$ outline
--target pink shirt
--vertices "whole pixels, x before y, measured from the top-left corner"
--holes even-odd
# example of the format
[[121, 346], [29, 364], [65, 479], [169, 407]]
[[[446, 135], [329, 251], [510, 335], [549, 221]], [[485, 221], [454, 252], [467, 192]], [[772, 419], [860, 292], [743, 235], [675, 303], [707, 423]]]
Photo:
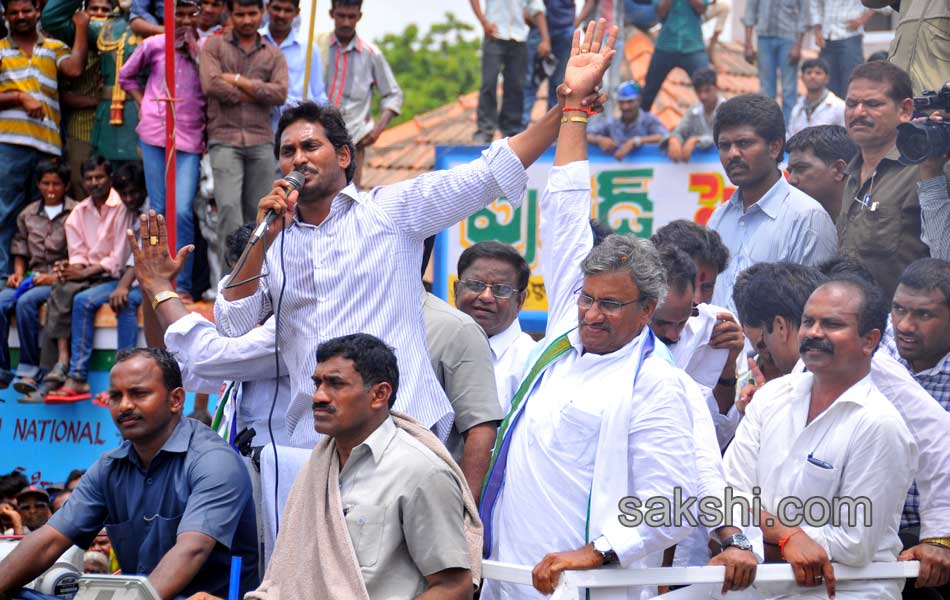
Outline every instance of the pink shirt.
[[[124, 90], [144, 89], [139, 81], [139, 74], [149, 71], [149, 75], [145, 86], [140, 118], [136, 131], [143, 142], [150, 145], [164, 147], [166, 143], [165, 132], [165, 112], [167, 103], [157, 100], [165, 97], [164, 86], [165, 59], [164, 54], [165, 35], [159, 34], [145, 39], [119, 71], [119, 83]], [[175, 103], [176, 129], [176, 150], [198, 154], [204, 153], [206, 119], [205, 114], [206, 98], [201, 87], [197, 63], [180, 51], [175, 52], [175, 97], [179, 100]]]
[[125, 234], [130, 225], [127, 211], [116, 191], [112, 189], [108, 198], [100, 211], [96, 209], [91, 197], [87, 197], [73, 209], [66, 221], [65, 226], [69, 259], [70, 263], [91, 265], [96, 264], [103, 266], [111, 277], [118, 279], [130, 253], [130, 249]]

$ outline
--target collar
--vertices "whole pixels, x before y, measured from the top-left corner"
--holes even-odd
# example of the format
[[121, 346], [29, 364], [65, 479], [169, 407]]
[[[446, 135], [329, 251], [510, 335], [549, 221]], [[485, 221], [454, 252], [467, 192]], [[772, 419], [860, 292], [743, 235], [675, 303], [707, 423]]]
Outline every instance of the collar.
[[[648, 329], [648, 325], [645, 325], [639, 334], [635, 338], [619, 349], [611, 353], [600, 355], [600, 357], [610, 359], [630, 354], [638, 347]], [[583, 354], [583, 343], [581, 342], [579, 325], [568, 333], [568, 340], [579, 356]]]
[[354, 450], [363, 446], [367, 447], [372, 455], [375, 464], [379, 463], [384, 453], [396, 435], [396, 427], [393, 418], [390, 416], [360, 444]]
[[495, 359], [499, 358], [523, 333], [517, 315], [510, 325], [503, 331], [489, 338], [489, 344]]
[[950, 352], [937, 362], [937, 363], [934, 367], [917, 372], [914, 372], [910, 364], [904, 358], [899, 358], [899, 360], [912, 374], [916, 378], [932, 377], [937, 375], [950, 374]]
[[344, 47], [334, 33], [332, 33], [330, 46], [338, 46], [342, 52], [347, 52], [354, 49], [357, 52], [363, 52], [364, 46], [358, 34], [355, 34], [352, 40]]
[[[232, 45], [244, 51], [240, 46], [238, 37], [236, 31], [232, 30], [231, 35], [229, 41]], [[255, 44], [251, 52], [252, 53], [262, 48], [262, 35], [258, 32]]]
[[[46, 42], [48, 38], [37, 28], [37, 39], [33, 46], [39, 46]], [[20, 50], [18, 42], [9, 34], [3, 39], [7, 40], [11, 47]]]
[[[189, 449], [192, 435], [194, 427], [189, 423], [187, 417], [180, 416], [177, 425], [156, 455], [156, 457], [163, 452], [176, 453], [186, 453]], [[119, 448], [106, 453], [105, 456], [114, 459], [128, 459], [140, 464], [139, 458], [137, 453], [130, 452], [133, 447], [132, 442], [124, 440]]]
[[[111, 188], [109, 196], [105, 202], [104, 206], [112, 208], [122, 205], [121, 198], [118, 193], [114, 188]], [[91, 196], [87, 196], [81, 203], [94, 208], [94, 205]]]
[[[849, 176], [856, 176], [860, 177], [860, 172], [863, 165], [863, 157], [860, 151], [845, 169]], [[904, 167], [900, 162], [900, 153], [895, 143], [884, 157], [878, 167], [877, 171], [880, 171], [882, 165], [886, 164], [886, 161], [895, 163], [899, 167]]]
[[[781, 173], [779, 178], [767, 192], [754, 204], [749, 208], [749, 212], [758, 207], [765, 215], [774, 220], [778, 215], [780, 205], [788, 196], [790, 191], [788, 182]], [[734, 207], [738, 209], [741, 213], [743, 209], [740, 187], [733, 195], [729, 202]]]
[[298, 27], [293, 27], [282, 43], [277, 44], [270, 31], [269, 25], [264, 25], [258, 30], [259, 36], [260, 36], [269, 43], [282, 49], [283, 48], [295, 45], [305, 45], [306, 41], [299, 39], [300, 33]]
[[[59, 214], [64, 215], [69, 213], [78, 203], [68, 195], [64, 197], [63, 204], [63, 211]], [[36, 212], [37, 215], [41, 215], [45, 214], [43, 202], [41, 198], [38, 202]]]
[[[365, 201], [355, 184], [351, 182], [341, 190], [340, 190], [332, 202], [330, 211], [324, 223], [337, 212], [344, 201], [349, 200], [363, 205]], [[293, 219], [295, 225], [303, 227], [316, 227], [315, 225], [304, 222], [300, 220], [298, 207], [295, 207], [295, 213]]]
[[[836, 406], [846, 403], [855, 404], [862, 407], [867, 406], [873, 387], [870, 371], [867, 375], [849, 388], [833, 401], [831, 405], [811, 422], [814, 423], [827, 414]], [[793, 390], [793, 397], [799, 399], [807, 409], [811, 399], [811, 392], [815, 377], [814, 373], [805, 371], [805, 376], [796, 381]]]

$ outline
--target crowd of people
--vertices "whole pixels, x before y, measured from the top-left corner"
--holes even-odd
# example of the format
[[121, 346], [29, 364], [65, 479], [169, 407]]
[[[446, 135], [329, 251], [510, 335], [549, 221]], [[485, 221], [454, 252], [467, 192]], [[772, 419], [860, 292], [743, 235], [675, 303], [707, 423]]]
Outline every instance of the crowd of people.
[[[40, 197], [17, 212], [1, 306], [16, 314], [22, 349], [16, 375], [7, 348], [0, 367], [26, 401], [51, 403], [85, 400], [95, 309], [108, 302], [117, 314], [120, 348], [102, 401], [124, 441], [61, 486], [43, 489], [16, 472], [0, 478], [0, 522], [5, 534], [26, 536], [0, 564], [0, 595], [10, 597], [65, 555], [87, 572], [145, 574], [161, 598], [538, 598], [553, 592], [563, 571], [608, 567], [725, 566], [721, 593], [755, 587], [759, 597], [939, 600], [950, 596], [950, 156], [906, 166], [896, 150], [897, 126], [913, 119], [928, 60], [899, 51], [913, 18], [950, 31], [950, 15], [904, 0], [892, 59], [858, 62], [841, 81], [843, 106], [828, 88], [840, 70], [828, 60], [804, 61], [799, 68], [808, 94], [794, 103], [755, 93], [724, 99], [704, 64], [691, 73], [699, 102], [669, 134], [650, 112], [651, 76], [615, 89], [620, 116], [601, 115], [619, 29], [603, 19], [547, 22], [569, 3], [572, 19], [599, 8], [588, 1], [575, 17], [572, 3], [488, 0], [485, 11], [487, 75], [521, 59], [525, 42], [505, 39], [499, 13], [526, 30], [533, 22], [542, 60], [570, 28], [568, 51], [557, 58], [551, 108], [531, 124], [479, 107], [479, 134], [490, 144], [473, 163], [366, 191], [358, 185], [363, 152], [400, 111], [398, 86], [379, 51], [355, 34], [359, 0], [333, 0], [335, 31], [312, 50], [317, 78], [329, 84], [303, 92], [306, 49], [292, 23], [300, 8], [287, 0], [176, 1], [176, 196], [197, 197], [203, 159], [214, 180], [222, 272], [212, 322], [191, 310], [198, 237], [194, 207], [176, 204], [176, 248], [164, 220], [164, 70], [161, 3], [138, 1], [92, 17], [97, 0], [6, 0], [11, 35], [2, 42], [33, 70], [11, 72], [0, 62], [0, 85], [36, 85], [0, 93], [1, 116], [22, 129], [0, 132], [0, 151], [15, 157]], [[649, 240], [592, 221], [589, 154], [592, 145], [622, 158], [645, 143], [687, 162], [695, 148], [715, 148], [735, 192], [703, 225], [680, 219], [660, 227]], [[526, 170], [555, 144], [554, 162], [540, 198], [540, 271], [548, 300], [547, 325], [539, 340], [518, 324], [532, 268], [516, 248], [493, 240], [471, 245], [460, 254], [451, 307], [421, 284], [436, 234], [504, 196], [516, 208], [529, 181]], [[776, 71], [799, 52], [804, 31], [816, 29], [822, 51], [843, 60], [868, 13], [838, 10], [838, 3], [750, 2], [745, 23]], [[72, 148], [82, 148], [82, 131], [66, 126], [65, 160], [21, 141], [61, 141], [55, 73], [111, 83], [84, 104], [91, 113], [88, 157], [78, 163], [85, 195], [72, 199]], [[658, 60], [709, 62], [683, 38], [700, 27], [706, 6], [693, 0], [654, 0], [661, 36], [672, 18], [678, 34]], [[919, 561], [919, 576], [904, 579], [836, 580], [834, 565]], [[533, 567], [531, 585], [481, 579], [482, 558]], [[222, 391], [210, 427], [184, 415], [185, 393]], [[756, 565], [784, 561], [795, 583], [756, 581]], [[372, 121], [371, 88], [379, 87], [381, 118]], [[652, 597], [655, 586], [623, 591], [622, 597]], [[147, 347], [136, 348], [140, 305]], [[294, 481], [280, 500], [276, 476]], [[108, 157], [127, 138], [126, 159]]]

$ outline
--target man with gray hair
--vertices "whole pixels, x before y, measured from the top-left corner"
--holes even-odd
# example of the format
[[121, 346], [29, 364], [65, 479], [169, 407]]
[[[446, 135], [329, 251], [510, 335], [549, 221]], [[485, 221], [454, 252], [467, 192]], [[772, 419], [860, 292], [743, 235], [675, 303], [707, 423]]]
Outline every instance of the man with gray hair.
[[[642, 525], [636, 505], [658, 496], [671, 501], [676, 489], [685, 497], [695, 495], [697, 475], [690, 412], [685, 402], [686, 390], [664, 347], [646, 325], [666, 289], [666, 274], [652, 242], [632, 236], [610, 235], [595, 249], [589, 221], [591, 193], [585, 141], [587, 117], [572, 108], [562, 118], [553, 168], [541, 204], [542, 269], [549, 300], [548, 323], [540, 352], [525, 369], [526, 376], [501, 427], [479, 507], [485, 527], [485, 554], [493, 559], [516, 564], [535, 564], [532, 587], [489, 580], [481, 596], [486, 600], [540, 598], [553, 591], [563, 570], [593, 569], [611, 563], [627, 568], [660, 566], [664, 550], [685, 538], [691, 530], [682, 523], [654, 527]], [[613, 50], [600, 51], [599, 41], [579, 49], [576, 37], [572, 55], [585, 54], [592, 61], [608, 59]], [[569, 90], [586, 89], [586, 74], [568, 64], [564, 81]], [[580, 98], [570, 95], [564, 106], [580, 106]], [[744, 569], [739, 588], [751, 581], [751, 572]], [[617, 503], [629, 500], [630, 512], [621, 512]]]

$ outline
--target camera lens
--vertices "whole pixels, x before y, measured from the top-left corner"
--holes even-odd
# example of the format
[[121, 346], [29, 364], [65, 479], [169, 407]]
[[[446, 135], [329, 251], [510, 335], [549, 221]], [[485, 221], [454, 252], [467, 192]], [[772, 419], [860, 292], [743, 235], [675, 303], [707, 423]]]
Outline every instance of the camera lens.
[[901, 156], [901, 162], [908, 164], [918, 164], [927, 159], [931, 149], [931, 146], [926, 125], [919, 123], [904, 123], [898, 126], [898, 134], [896, 144]]

